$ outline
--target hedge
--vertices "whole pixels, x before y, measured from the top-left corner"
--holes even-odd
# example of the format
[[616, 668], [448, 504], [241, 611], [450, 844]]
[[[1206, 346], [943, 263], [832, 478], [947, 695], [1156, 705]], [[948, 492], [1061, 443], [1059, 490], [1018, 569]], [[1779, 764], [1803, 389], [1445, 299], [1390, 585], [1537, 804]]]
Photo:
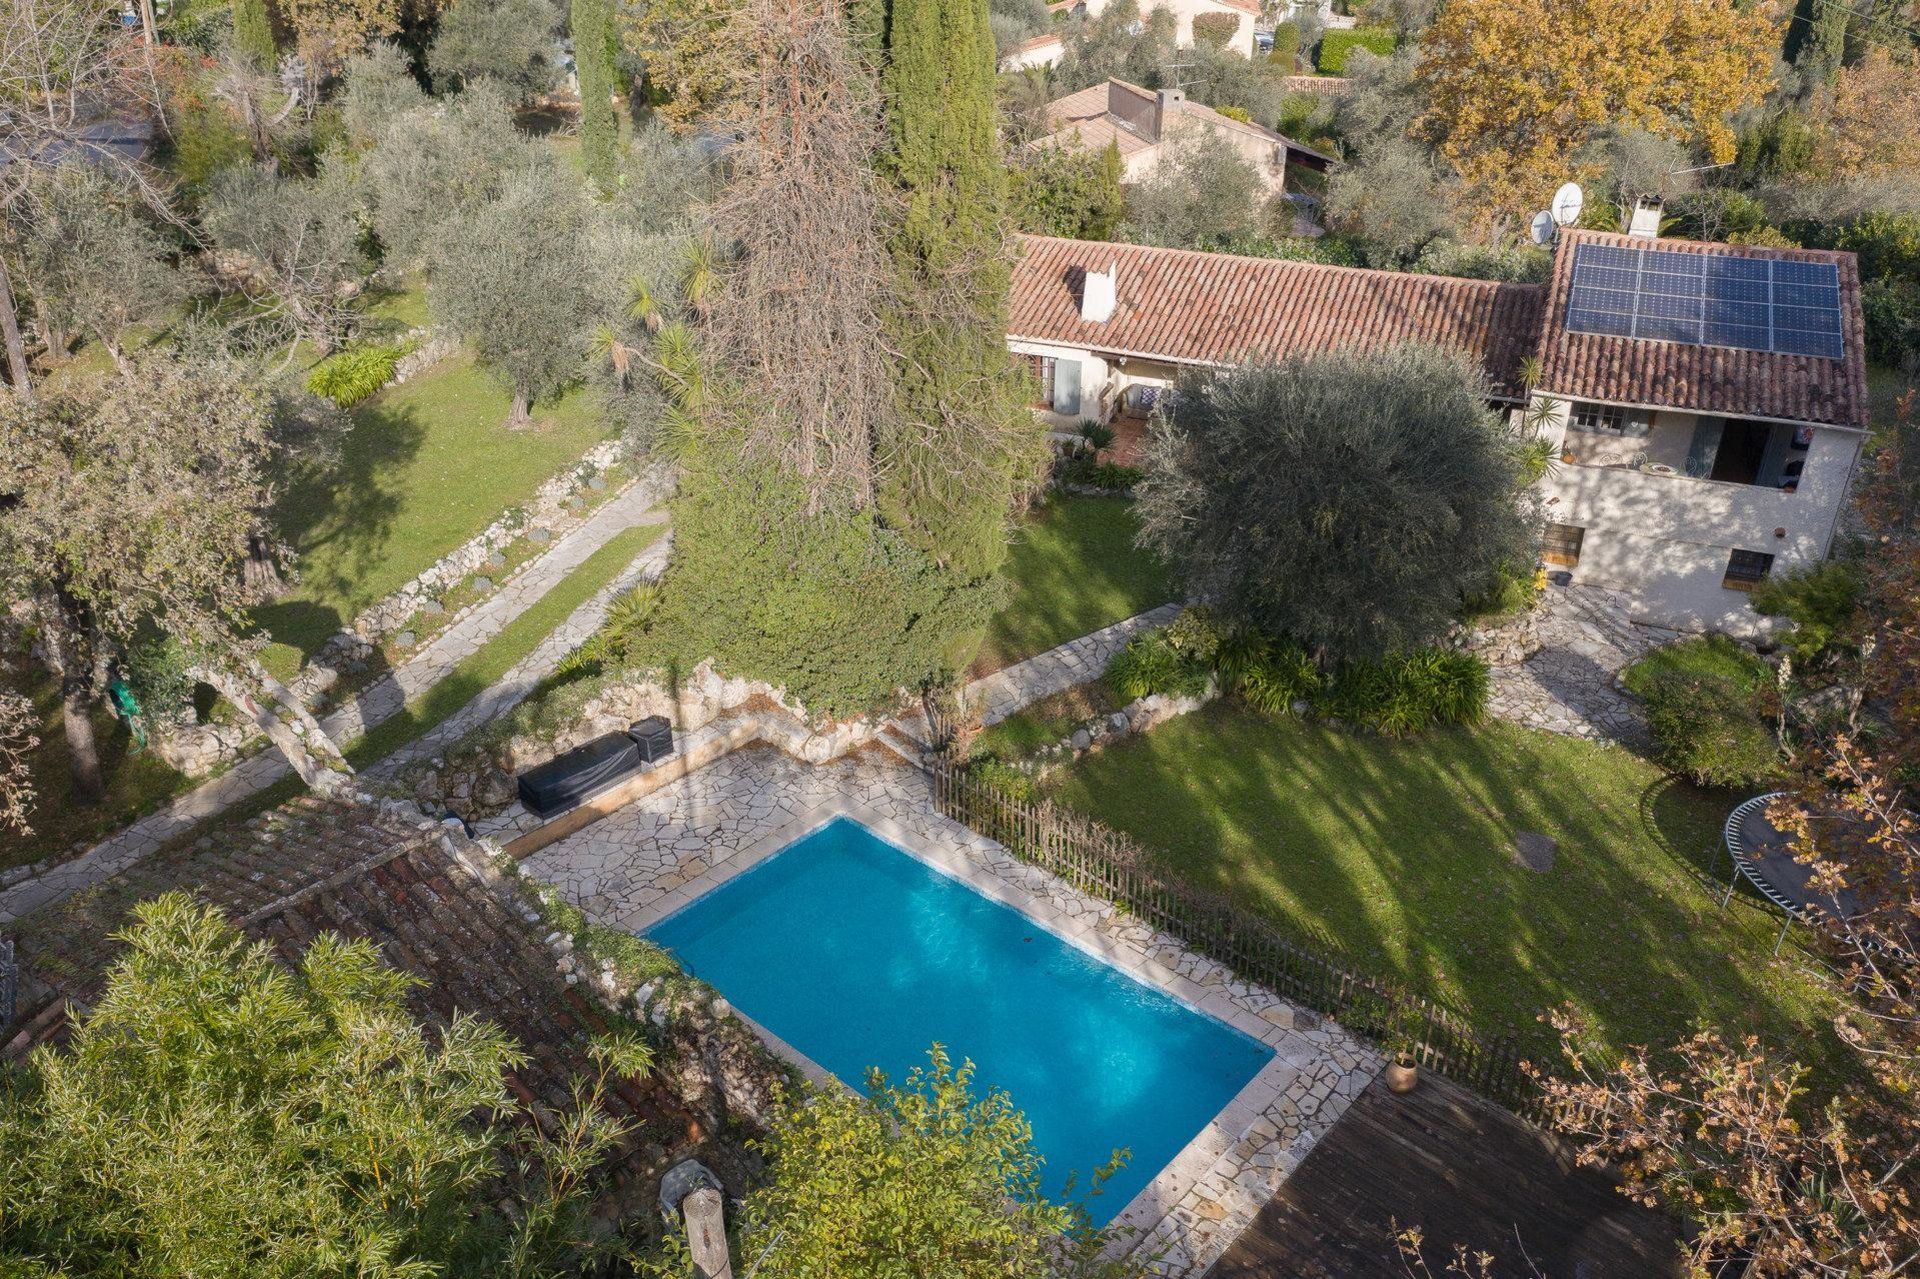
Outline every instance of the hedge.
[[1345, 75], [1348, 60], [1353, 50], [1362, 49], [1384, 57], [1393, 54], [1399, 40], [1392, 30], [1375, 27], [1357, 28], [1327, 31], [1321, 38], [1318, 49], [1317, 66], [1322, 73], [1333, 75]]
[[1292, 22], [1284, 22], [1275, 26], [1273, 34], [1273, 46], [1268, 57], [1269, 63], [1280, 67], [1283, 74], [1291, 75], [1296, 72], [1299, 49], [1299, 28]]
[[1237, 14], [1223, 13], [1206, 13], [1195, 16], [1192, 22], [1194, 43], [1224, 49], [1231, 42], [1239, 27], [1241, 20]]

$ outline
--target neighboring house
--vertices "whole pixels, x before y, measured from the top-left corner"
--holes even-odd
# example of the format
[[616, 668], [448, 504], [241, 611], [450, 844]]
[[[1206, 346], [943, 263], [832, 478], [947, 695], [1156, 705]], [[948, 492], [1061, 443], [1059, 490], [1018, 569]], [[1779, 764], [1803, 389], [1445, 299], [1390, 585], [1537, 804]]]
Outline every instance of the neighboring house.
[[[1134, 3], [1142, 14], [1154, 8], [1165, 8], [1174, 16], [1176, 45], [1184, 49], [1194, 43], [1193, 22], [1196, 17], [1209, 14], [1231, 14], [1238, 23], [1224, 47], [1251, 59], [1255, 52], [1255, 23], [1261, 12], [1258, 0], [1158, 0], [1150, 4], [1134, 0], [1121, 0], [1122, 3]], [[1065, 53], [1061, 36], [1049, 34], [1030, 39], [1001, 61], [1001, 69], [1009, 71], [1031, 67], [1056, 65]], [[1099, 17], [1111, 0], [1059, 0], [1048, 7], [1051, 14], [1064, 13], [1072, 17]]]
[[1118, 148], [1124, 168], [1123, 183], [1134, 184], [1145, 180], [1159, 164], [1168, 142], [1197, 130], [1213, 130], [1254, 166], [1271, 197], [1286, 191], [1288, 164], [1324, 173], [1334, 159], [1262, 126], [1236, 120], [1202, 104], [1192, 102], [1178, 89], [1149, 90], [1118, 79], [1111, 79], [1051, 102], [1047, 108], [1048, 134], [1026, 144], [1031, 149], [1070, 146], [1099, 150], [1111, 143]]
[[[1866, 429], [1866, 402], [1858, 278], [1852, 254], [1666, 241], [1568, 229], [1560, 234], [1551, 284], [1520, 285], [1105, 243], [1026, 237], [1011, 294], [1009, 348], [1028, 363], [1042, 390], [1036, 410], [1060, 433], [1089, 417], [1115, 426], [1117, 461], [1136, 461], [1154, 403], [1184, 370], [1303, 353], [1376, 350], [1411, 339], [1459, 350], [1486, 372], [1491, 402], [1549, 440], [1561, 459], [1541, 483], [1546, 515], [1542, 559], [1576, 577], [1631, 592], [1642, 620], [1673, 627], [1758, 634], [1768, 625], [1746, 607], [1746, 592], [1767, 573], [1827, 556]], [[1520, 383], [1528, 359], [1538, 362], [1535, 387]]]

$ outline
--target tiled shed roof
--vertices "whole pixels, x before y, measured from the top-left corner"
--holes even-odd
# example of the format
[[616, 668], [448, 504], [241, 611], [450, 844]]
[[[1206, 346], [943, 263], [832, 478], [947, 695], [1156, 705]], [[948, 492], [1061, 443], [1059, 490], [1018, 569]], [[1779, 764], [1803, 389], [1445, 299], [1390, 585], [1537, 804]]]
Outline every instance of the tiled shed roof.
[[[1559, 233], [1554, 269], [1537, 353], [1541, 364], [1540, 392], [1567, 398], [1864, 428], [1867, 409], [1859, 277], [1853, 253], [1748, 247], [1670, 239], [1652, 240], [1569, 228]], [[1828, 262], [1838, 267], [1845, 357], [1841, 360], [1572, 332], [1564, 327], [1577, 245], [1602, 244], [1712, 255]]]
[[[1113, 243], [1023, 236], [1011, 292], [1009, 337], [1178, 363], [1228, 364], [1247, 359], [1341, 350], [1370, 351], [1418, 339], [1459, 350], [1478, 362], [1502, 397], [1519, 398], [1518, 366], [1537, 344], [1545, 289], [1541, 287]], [[1080, 310], [1085, 275], [1118, 264], [1118, 307], [1109, 322], [1083, 321]]]

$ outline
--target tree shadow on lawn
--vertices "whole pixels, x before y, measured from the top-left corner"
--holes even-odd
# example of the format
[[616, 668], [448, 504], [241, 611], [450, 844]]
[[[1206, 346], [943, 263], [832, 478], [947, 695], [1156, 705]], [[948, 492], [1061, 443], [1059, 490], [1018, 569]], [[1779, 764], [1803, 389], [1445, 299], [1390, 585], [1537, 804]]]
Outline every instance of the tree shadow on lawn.
[[[1514, 1030], [1531, 1053], [1557, 1061], [1553, 1035], [1536, 1014], [1570, 1000], [1587, 1010], [1609, 1046], [1673, 1043], [1702, 1019], [1732, 1034], [1750, 1029], [1808, 1059], [1831, 1058], [1839, 1046], [1813, 996], [1768, 958], [1773, 933], [1719, 907], [1719, 898], [1669, 862], [1665, 848], [1694, 846], [1715, 819], [1698, 798], [1653, 805], [1662, 834], [1646, 832], [1636, 792], [1622, 796], [1474, 732], [1447, 734], [1441, 750], [1351, 735], [1307, 725], [1272, 726], [1283, 750], [1261, 749], [1249, 730], [1203, 712], [1191, 731], [1226, 730], [1225, 749], [1206, 749], [1204, 772], [1167, 725], [1112, 752], [1138, 752], [1173, 784], [1152, 784], [1133, 761], [1088, 790], [1102, 815], [1154, 842], [1153, 833], [1181, 832], [1164, 851], [1171, 867], [1288, 925], [1322, 930], [1366, 967], [1465, 1008], [1485, 1033]], [[1512, 857], [1512, 838], [1526, 830], [1558, 839], [1556, 864], [1543, 875], [1523, 868]], [[1098, 775], [1104, 762], [1096, 755], [1086, 769]], [[1663, 851], [1632, 852], [1650, 842]]]
[[409, 497], [395, 482], [421, 450], [428, 432], [411, 405], [390, 406], [377, 399], [354, 410], [354, 424], [344, 443], [336, 466], [302, 469], [288, 482], [274, 508], [275, 530], [296, 550], [299, 580], [281, 600], [255, 608], [252, 619], [278, 642], [297, 647], [303, 660], [312, 656], [326, 641], [353, 621], [335, 601], [351, 596], [354, 586], [378, 565]]

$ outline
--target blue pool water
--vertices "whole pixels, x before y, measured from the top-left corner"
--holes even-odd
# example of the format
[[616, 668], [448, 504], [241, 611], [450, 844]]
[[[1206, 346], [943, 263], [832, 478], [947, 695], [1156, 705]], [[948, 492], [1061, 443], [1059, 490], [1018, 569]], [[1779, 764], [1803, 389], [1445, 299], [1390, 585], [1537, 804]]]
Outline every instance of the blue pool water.
[[749, 1016], [849, 1085], [861, 1087], [871, 1066], [900, 1083], [936, 1040], [977, 1066], [975, 1089], [1004, 1088], [1027, 1116], [1046, 1166], [1045, 1188], [1056, 1196], [1076, 1171], [1080, 1190], [1117, 1147], [1130, 1149], [1130, 1159], [1091, 1206], [1097, 1224], [1106, 1224], [1259, 1071], [1272, 1050], [1070, 946], [1025, 916], [932, 869], [849, 819], [840, 817], [654, 926], [647, 934]]

